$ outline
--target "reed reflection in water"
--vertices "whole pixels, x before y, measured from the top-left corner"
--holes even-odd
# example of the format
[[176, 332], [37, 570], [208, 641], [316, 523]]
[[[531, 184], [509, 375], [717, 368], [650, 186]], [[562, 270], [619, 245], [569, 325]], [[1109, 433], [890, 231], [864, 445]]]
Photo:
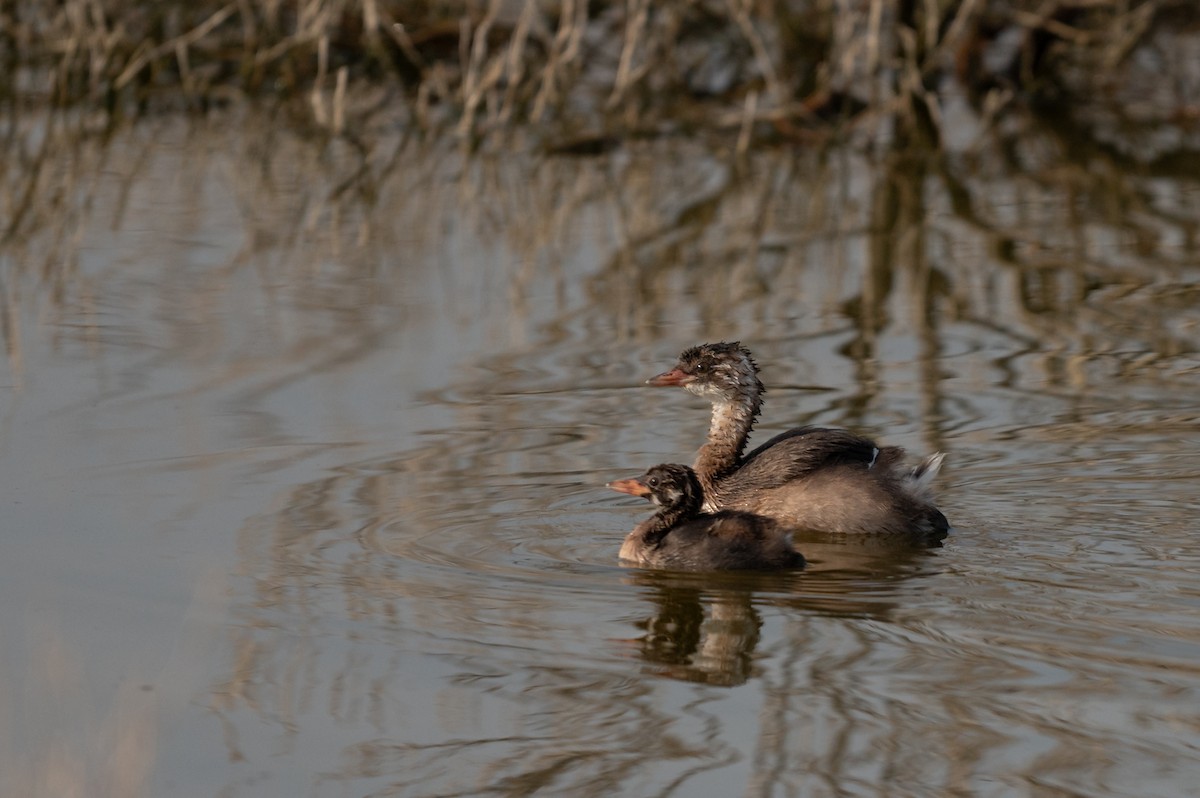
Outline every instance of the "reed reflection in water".
[[[32, 202], [1, 255], [9, 435], [0, 470], [17, 535], [2, 584], [5, 627], [59, 626], [83, 676], [62, 708], [134, 706], [111, 688], [134, 668], [124, 694], [156, 696], [122, 749], [136, 765], [108, 793], [459, 795], [1017, 794], [1184, 795], [1197, 763], [1198, 624], [1195, 619], [1196, 305], [1195, 180], [1144, 172], [1031, 127], [1018, 154], [982, 129], [972, 151], [767, 152], [739, 161], [718, 150], [676, 141], [634, 145], [598, 159], [466, 159], [402, 141], [362, 156], [333, 142], [323, 151], [242, 109], [232, 124], [166, 122], [87, 140], [19, 183]], [[702, 438], [707, 409], [694, 399], [639, 387], [691, 342], [740, 337], [756, 351], [769, 391], [757, 440], [801, 423], [851, 426], [913, 450], [950, 453], [942, 502], [957, 531], [942, 549], [912, 550], [801, 539], [813, 567], [800, 574], [706, 577], [638, 572], [614, 564], [619, 540], [647, 508], [604, 491], [603, 483], [656, 462], [688, 460]], [[3, 776], [18, 793], [86, 792], [118, 723], [65, 727], [18, 696], [6, 724], [27, 731]], [[8, 693], [21, 696], [40, 653], [30, 644], [4, 658]], [[53, 609], [50, 621], [22, 613], [34, 595]]]

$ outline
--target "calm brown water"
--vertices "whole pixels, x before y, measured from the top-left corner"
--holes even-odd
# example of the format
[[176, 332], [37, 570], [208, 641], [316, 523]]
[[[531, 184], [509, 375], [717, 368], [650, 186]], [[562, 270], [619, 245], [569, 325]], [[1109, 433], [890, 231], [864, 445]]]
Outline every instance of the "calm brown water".
[[[649, 143], [597, 159], [463, 158], [399, 143], [373, 151], [361, 183], [345, 183], [359, 163], [354, 151], [297, 139], [247, 111], [207, 122], [157, 121], [55, 155], [31, 185], [21, 232], [0, 249], [5, 357], [0, 381], [0, 626], [0, 784], [5, 794], [47, 796], [221, 795], [1190, 796], [1200, 771], [1200, 389], [1200, 179], [1123, 171], [1119, 162], [1030, 135], [1027, 156], [1004, 162], [976, 140], [947, 155], [772, 152], [737, 165], [719, 150], [678, 142]], [[616, 567], [618, 542], [647, 508], [602, 486], [659, 461], [688, 461], [703, 436], [708, 409], [690, 396], [641, 387], [687, 344], [738, 337], [757, 354], [770, 392], [756, 440], [802, 422], [851, 426], [916, 452], [947, 452], [941, 504], [957, 528], [944, 547], [926, 552], [807, 541], [807, 573], [756, 577], [673, 576]]]

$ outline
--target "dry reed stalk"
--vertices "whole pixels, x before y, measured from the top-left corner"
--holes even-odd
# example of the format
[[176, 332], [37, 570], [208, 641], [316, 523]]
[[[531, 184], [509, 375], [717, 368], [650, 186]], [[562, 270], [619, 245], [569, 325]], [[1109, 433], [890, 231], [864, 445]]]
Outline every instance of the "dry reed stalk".
[[715, 129], [734, 130], [741, 130], [748, 125], [764, 122], [775, 124], [784, 123], [813, 116], [812, 112], [802, 103], [795, 102], [775, 107], [759, 109], [756, 102], [753, 111], [748, 111], [744, 103], [742, 109], [724, 111], [711, 115], [712, 125]]
[[504, 68], [506, 87], [504, 101], [497, 120], [500, 125], [504, 125], [512, 119], [518, 95], [524, 85], [526, 52], [525, 47], [536, 13], [536, 6], [533, 0], [526, 0], [513, 32], [506, 55]]
[[618, 105], [628, 90], [645, 72], [645, 67], [635, 70], [633, 66], [634, 57], [639, 45], [648, 20], [649, 10], [649, 0], [627, 0], [626, 23], [622, 51], [619, 59], [617, 71], [606, 107], [610, 110]]
[[747, 95], [743, 108], [742, 120], [735, 151], [738, 157], [744, 157], [748, 151], [753, 130], [754, 120], [758, 102], [758, 91], [751, 91]]
[[1023, 27], [1033, 30], [1043, 30], [1065, 40], [1082, 47], [1087, 45], [1094, 39], [1094, 34], [1071, 26], [1053, 18], [1053, 14], [1059, 10], [1056, 2], [1050, 2], [1043, 5], [1043, 9], [1038, 12], [1030, 12], [1019, 9], [1014, 10], [1013, 19]]
[[882, 62], [880, 51], [881, 31], [883, 12], [883, 0], [871, 0], [868, 15], [867, 30], [865, 46], [866, 51], [865, 70], [868, 75], [875, 75]]
[[123, 88], [147, 65], [158, 58], [176, 51], [180, 47], [188, 47], [199, 41], [227, 19], [238, 9], [238, 3], [231, 2], [221, 8], [200, 25], [188, 32], [147, 50], [127, 64], [114, 82], [114, 87], [118, 90]]
[[196, 88], [188, 56], [188, 48], [181, 42], [176, 45], [175, 51], [176, 63], [178, 64], [180, 72], [181, 88], [185, 95], [191, 100], [194, 98]]
[[1122, 29], [1117, 36], [1107, 36], [1111, 41], [1102, 60], [1106, 69], [1113, 69], [1124, 60], [1148, 34], [1153, 21], [1161, 6], [1158, 2], [1152, 0], [1143, 5], [1136, 7], [1121, 15], [1118, 22]]
[[540, 87], [534, 100], [530, 118], [534, 123], [542, 120], [547, 106], [551, 104], [557, 105], [559, 101], [558, 86], [566, 81], [562, 71], [576, 63], [580, 57], [583, 34], [587, 26], [587, 0], [565, 0], [560, 11], [559, 27], [551, 43], [549, 56], [542, 71]]
[[389, 35], [412, 65], [423, 72], [427, 69], [429, 65], [417, 49], [403, 24], [394, 20], [386, 10], [380, 9], [379, 13], [382, 20], [386, 23], [384, 28]]
[[958, 48], [966, 35], [968, 28], [977, 17], [980, 12], [979, 8], [981, 0], [966, 0], [958, 8], [952, 21], [947, 27], [938, 44], [936, 52], [931, 54], [927, 60], [931, 67], [952, 50]]
[[[457, 131], [460, 138], [465, 138], [474, 124], [476, 111], [483, 100], [485, 92], [498, 80], [503, 67], [502, 63], [488, 59], [488, 36], [499, 14], [501, 0], [489, 0], [487, 12], [471, 36], [468, 32], [469, 28], [464, 26], [464, 41], [469, 37], [471, 43], [467, 56], [463, 58], [462, 69], [461, 99], [463, 109]], [[464, 17], [464, 25], [469, 25], [469, 21]]]
[[827, 75], [826, 80], [827, 86], [851, 86], [857, 73], [856, 64], [861, 57], [865, 58], [864, 48], [880, 48], [879, 41], [863, 40], [854, 33], [860, 26], [861, 13], [848, 4], [848, 0], [837, 0], [842, 9], [835, 11], [831, 50], [832, 74]]
[[924, 72], [927, 56], [935, 50], [939, 41], [939, 31], [941, 23], [941, 15], [938, 5], [938, 0], [924, 0], [924, 11], [923, 15], [924, 29], [919, 43], [920, 47], [919, 54], [920, 66]]
[[326, 110], [323, 93], [323, 89], [328, 67], [328, 35], [323, 35], [318, 39], [317, 56], [317, 73], [310, 96], [314, 119], [319, 127], [329, 128], [329, 116]]
[[748, 7], [751, 0], [727, 0], [727, 6], [743, 35], [749, 43], [766, 85], [776, 104], [781, 104], [787, 102], [787, 93], [783, 87], [763, 39], [750, 17]]
[[327, 6], [319, 0], [308, 0], [299, 7], [294, 31], [266, 49], [257, 51], [253, 61], [254, 67], [259, 68], [278, 59], [288, 52], [303, 52], [312, 43], [319, 43], [323, 37], [328, 38], [332, 29], [330, 23], [337, 9]]
[[928, 120], [933, 129], [925, 132], [932, 133], [936, 141], [941, 139], [942, 119], [936, 95], [927, 89], [924, 82], [922, 64], [921, 33], [902, 25], [897, 33], [901, 47], [902, 61], [898, 71], [897, 90], [898, 98], [905, 117], [901, 120], [907, 123], [908, 130], [923, 130], [921, 115], [922, 108], [928, 113]]
[[361, 0], [362, 4], [362, 16], [364, 36], [368, 38], [369, 44], [372, 50], [378, 50], [380, 43], [379, 38], [380, 16], [376, 0]]
[[345, 65], [338, 68], [334, 93], [333, 107], [332, 133], [336, 136], [340, 136], [345, 130], [346, 117], [345, 110], [349, 70]]

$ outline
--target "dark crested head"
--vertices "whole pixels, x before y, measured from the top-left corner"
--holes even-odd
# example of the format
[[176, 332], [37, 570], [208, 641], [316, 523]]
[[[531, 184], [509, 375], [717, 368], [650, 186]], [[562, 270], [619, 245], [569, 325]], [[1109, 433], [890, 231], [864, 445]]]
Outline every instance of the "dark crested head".
[[654, 386], [679, 386], [695, 394], [726, 401], [732, 401], [759, 396], [765, 391], [757, 376], [758, 368], [749, 351], [738, 342], [707, 343], [688, 348], [681, 353], [676, 364], [671, 370], [650, 379], [647, 383]]
[[668, 508], [699, 509], [703, 502], [703, 490], [695, 473], [689, 466], [677, 464], [661, 464], [652, 467], [639, 477], [609, 483], [608, 487], [627, 494], [646, 497], [657, 506]]

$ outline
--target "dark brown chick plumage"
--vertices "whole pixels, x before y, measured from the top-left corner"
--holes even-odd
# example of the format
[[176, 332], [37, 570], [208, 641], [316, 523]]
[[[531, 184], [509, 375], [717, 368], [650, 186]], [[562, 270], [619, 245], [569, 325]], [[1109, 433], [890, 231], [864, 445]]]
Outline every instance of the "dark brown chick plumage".
[[628, 494], [646, 497], [660, 508], [655, 514], [638, 525], [626, 538], [620, 550], [621, 560], [646, 567], [688, 571], [759, 570], [803, 567], [804, 559], [792, 546], [787, 532], [771, 519], [743, 511], [725, 510], [714, 513], [702, 513], [703, 491], [694, 470], [684, 465], [664, 464], [655, 466], [641, 476], [610, 483], [609, 488]]

